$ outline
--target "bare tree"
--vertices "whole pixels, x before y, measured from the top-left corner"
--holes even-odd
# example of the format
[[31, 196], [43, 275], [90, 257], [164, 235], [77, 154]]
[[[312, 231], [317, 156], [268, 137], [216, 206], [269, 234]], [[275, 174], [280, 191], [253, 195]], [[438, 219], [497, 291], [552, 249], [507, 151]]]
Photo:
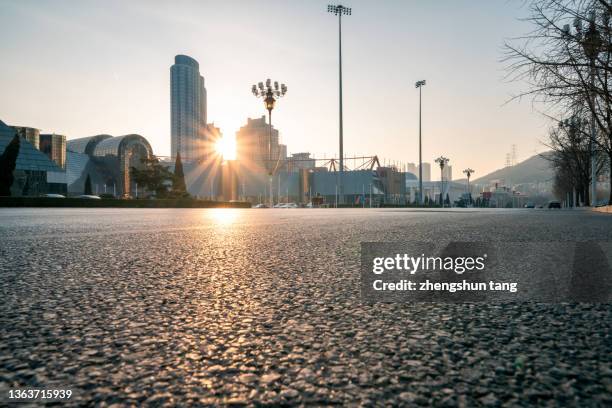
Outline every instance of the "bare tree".
[[[586, 140], [593, 149], [606, 156], [608, 164], [612, 162], [612, 33], [610, 19], [612, 12], [612, 2], [608, 0], [534, 0], [529, 4], [530, 16], [526, 20], [532, 23], [534, 28], [530, 33], [505, 44], [508, 78], [512, 80], [522, 80], [527, 83], [528, 89], [514, 98], [530, 96], [534, 102], [547, 105], [548, 115], [558, 121], [562, 118], [571, 117], [586, 111], [589, 115], [589, 126], [581, 127], [578, 136]], [[612, 205], [612, 185], [608, 202]], [[595, 138], [591, 138], [592, 133], [596, 134]]]
[[[541, 156], [549, 161], [555, 171], [554, 184], [556, 197], [564, 199], [569, 193], [572, 197], [576, 193], [579, 201], [589, 205], [589, 186], [591, 179], [591, 163], [590, 140], [584, 137], [585, 130], [588, 126], [588, 122], [579, 116], [573, 116], [572, 118], [559, 122], [558, 127], [551, 127], [549, 134], [549, 141], [546, 145], [552, 151]], [[596, 171], [600, 172], [606, 162], [604, 156], [596, 153], [595, 158]]]

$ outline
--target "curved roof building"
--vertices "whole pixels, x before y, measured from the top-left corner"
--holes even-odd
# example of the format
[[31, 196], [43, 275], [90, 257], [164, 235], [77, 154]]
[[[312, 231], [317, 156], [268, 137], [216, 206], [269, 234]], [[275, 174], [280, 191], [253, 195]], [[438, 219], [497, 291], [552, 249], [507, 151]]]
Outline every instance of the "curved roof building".
[[69, 140], [67, 142], [67, 150], [77, 153], [82, 153], [92, 155], [96, 145], [101, 141], [113, 137], [110, 135], [103, 134], [99, 135]]
[[[133, 190], [131, 174], [131, 168], [140, 168], [144, 165], [141, 160], [149, 158], [154, 154], [149, 143], [143, 136], [135, 134], [114, 137], [109, 135], [99, 135], [70, 140], [67, 144], [67, 148], [75, 159], [79, 155], [88, 155], [89, 159], [96, 162], [97, 173], [102, 173], [92, 176], [102, 181], [104, 185], [111, 184], [116, 194], [122, 196], [130, 196]], [[92, 167], [80, 162], [79, 169], [68, 169], [74, 180], [83, 180], [87, 176], [78, 174], [75, 178], [74, 174], [89, 171]]]

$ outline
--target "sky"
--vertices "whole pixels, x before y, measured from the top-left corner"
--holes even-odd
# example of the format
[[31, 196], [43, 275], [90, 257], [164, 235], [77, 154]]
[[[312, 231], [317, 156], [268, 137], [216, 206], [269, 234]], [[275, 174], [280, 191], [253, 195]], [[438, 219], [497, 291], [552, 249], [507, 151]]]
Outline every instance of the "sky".
[[[251, 85], [269, 78], [287, 84], [288, 91], [273, 110], [273, 123], [290, 152], [311, 152], [317, 157], [338, 156], [338, 18], [326, 12], [328, 1], [311, 0], [129, 1], [0, 0], [0, 119], [7, 124], [36, 127], [45, 132], [63, 133], [69, 139], [105, 133], [115, 135], [138, 133], [148, 138], [156, 155], [170, 155], [170, 68], [176, 54], [186, 54], [198, 60], [208, 93], [208, 120], [221, 128], [225, 136], [233, 137], [248, 117], [257, 118], [265, 114], [264, 104], [250, 93]], [[531, 27], [519, 19], [527, 15], [524, 0], [348, 1], [342, 4], [352, 8], [352, 15], [343, 18], [344, 151], [347, 156], [377, 155], [382, 160], [398, 162], [418, 162], [418, 93], [413, 84], [422, 78], [428, 82], [423, 89], [423, 161], [431, 162], [441, 154], [449, 158], [455, 180], [462, 170], [470, 166], [478, 177], [505, 165], [505, 157], [515, 143], [519, 162], [543, 150], [548, 122], [527, 99], [507, 103], [511, 96], [525, 89], [525, 84], [504, 80], [503, 41], [527, 33]]]

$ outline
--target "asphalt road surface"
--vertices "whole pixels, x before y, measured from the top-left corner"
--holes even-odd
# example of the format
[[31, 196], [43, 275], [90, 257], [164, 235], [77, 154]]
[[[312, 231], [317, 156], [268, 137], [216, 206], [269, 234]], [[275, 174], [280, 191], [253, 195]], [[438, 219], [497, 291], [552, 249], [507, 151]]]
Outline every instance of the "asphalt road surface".
[[[612, 240], [612, 215], [581, 211], [521, 210], [427, 210], [199, 209], [0, 209], [0, 406], [12, 388], [72, 389], [72, 397], [63, 404], [82, 405], [291, 405], [522, 406], [608, 406], [612, 405], [612, 307], [605, 292], [594, 293], [609, 280], [609, 272], [597, 266], [592, 269], [594, 302], [566, 304], [523, 302], [364, 304], [360, 297], [360, 243], [364, 241], [542, 241], [590, 242]], [[589, 280], [587, 267], [579, 278]], [[589, 301], [587, 292], [575, 300]]]

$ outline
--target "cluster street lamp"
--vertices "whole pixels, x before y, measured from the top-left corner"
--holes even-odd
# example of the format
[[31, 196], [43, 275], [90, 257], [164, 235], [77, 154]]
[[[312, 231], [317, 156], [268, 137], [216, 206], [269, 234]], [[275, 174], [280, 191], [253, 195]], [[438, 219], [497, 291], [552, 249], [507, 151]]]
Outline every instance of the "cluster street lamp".
[[342, 19], [342, 15], [351, 15], [352, 9], [339, 4], [337, 5], [328, 5], [327, 12], [338, 16], [339, 28], [339, 104], [339, 178], [338, 183], [340, 199], [340, 204], [344, 203], [343, 186], [344, 160], [343, 147], [343, 114], [342, 91], [342, 27], [341, 23]]
[[269, 131], [268, 148], [268, 158], [265, 162], [265, 166], [269, 176], [270, 204], [271, 209], [273, 206], [273, 176], [277, 168], [280, 157], [280, 149], [277, 149], [278, 158], [274, 161], [272, 157], [272, 128], [271, 113], [274, 108], [276, 101], [281, 97], [285, 96], [288, 87], [284, 84], [280, 84], [276, 81], [272, 84], [271, 80], [267, 78], [266, 83], [260, 82], [256, 85], [253, 85], [251, 90], [254, 96], [263, 99], [265, 107], [268, 112]]
[[415, 83], [415, 87], [419, 89], [419, 202], [421, 205], [424, 204], [423, 190], [422, 173], [422, 156], [421, 127], [421, 106], [422, 86], [426, 85], [426, 80], [420, 80]]
[[[589, 90], [588, 94], [591, 113], [590, 134], [591, 187], [591, 206], [595, 206], [596, 202], [596, 188], [597, 184], [596, 175], [595, 151], [596, 133], [595, 97], [596, 91], [595, 87], [596, 67], [597, 58], [602, 48], [603, 42], [596, 24], [597, 15], [594, 9], [591, 14], [588, 28], [585, 33], [582, 24], [582, 20], [576, 16], [573, 24], [575, 29], [575, 33], [572, 37], [568, 23], [564, 27], [565, 34], [576, 39], [578, 43], [582, 46], [584, 53], [590, 63], [590, 69]], [[604, 20], [609, 19], [609, 15], [604, 14]]]
[[448, 164], [449, 160], [449, 159], [443, 156], [441, 156], [436, 159], [435, 158], [435, 162], [439, 164], [441, 172], [440, 189], [440, 200], [443, 208], [444, 208], [444, 204], [443, 189], [444, 185], [443, 184], [443, 178], [444, 167]]
[[466, 174], [467, 178], [467, 191], [469, 199], [469, 204], [471, 204], [472, 200], [472, 198], [470, 188], [470, 179], [471, 175], [476, 171], [472, 170], [474, 169], [468, 168], [462, 171], [464, 172], [462, 173]]

